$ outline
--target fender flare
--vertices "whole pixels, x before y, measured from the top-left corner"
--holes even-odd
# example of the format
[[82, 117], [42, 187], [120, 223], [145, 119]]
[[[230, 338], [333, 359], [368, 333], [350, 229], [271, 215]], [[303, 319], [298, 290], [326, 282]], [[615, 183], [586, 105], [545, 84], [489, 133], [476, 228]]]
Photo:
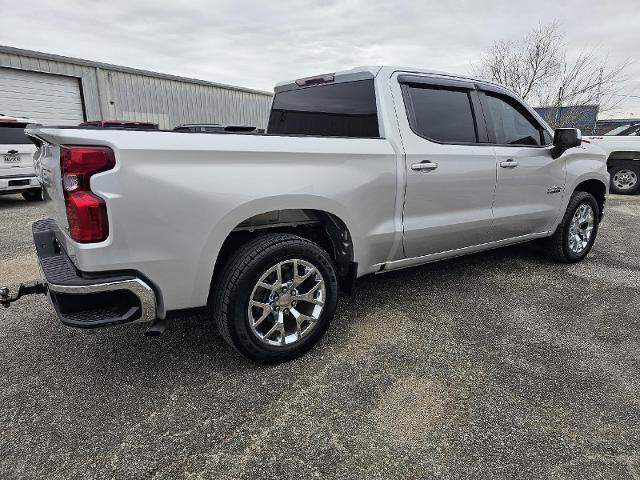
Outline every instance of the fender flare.
[[609, 191], [609, 180], [603, 175], [599, 175], [594, 172], [589, 172], [580, 176], [570, 185], [565, 186], [565, 192], [559, 213], [555, 223], [554, 231], [560, 223], [565, 213], [571, 198], [579, 185], [587, 181], [597, 181], [603, 185], [605, 189], [605, 201]]
[[221, 248], [224, 242], [237, 226], [251, 217], [277, 210], [300, 209], [322, 211], [330, 214], [341, 220], [349, 231], [355, 252], [357, 243], [361, 237], [355, 222], [345, 206], [329, 198], [305, 194], [301, 195], [280, 195], [257, 199], [238, 205], [229, 212], [219, 221], [210, 228], [208, 236], [199, 255], [198, 269], [193, 288], [193, 304], [203, 304], [203, 300], [207, 298], [217, 259]]

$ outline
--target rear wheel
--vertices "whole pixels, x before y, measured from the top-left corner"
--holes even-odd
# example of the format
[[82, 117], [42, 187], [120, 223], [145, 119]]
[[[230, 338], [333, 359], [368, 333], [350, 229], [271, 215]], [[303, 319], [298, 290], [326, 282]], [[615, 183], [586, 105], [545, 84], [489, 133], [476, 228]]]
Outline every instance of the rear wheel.
[[290, 234], [269, 234], [257, 238], [242, 246], [228, 261], [216, 279], [210, 298], [213, 313], [218, 329], [227, 342], [248, 358], [261, 363], [278, 363], [298, 357], [310, 349], [321, 337], [328, 327], [335, 313], [338, 284], [335, 268], [329, 255], [318, 245], [308, 240]]
[[597, 235], [600, 215], [599, 206], [594, 196], [590, 193], [577, 191], [573, 194], [563, 218], [554, 235], [548, 239], [546, 244], [550, 257], [557, 261], [564, 263], [573, 263], [584, 259], [590, 251], [595, 241]]
[[631, 161], [627, 162], [616, 163], [610, 170], [611, 182], [610, 188], [612, 193], [621, 194], [635, 194], [640, 192], [640, 161]]
[[22, 193], [23, 198], [27, 201], [33, 202], [37, 201], [41, 201], [43, 200], [43, 196], [42, 189], [32, 189], [34, 190], [29, 190]]

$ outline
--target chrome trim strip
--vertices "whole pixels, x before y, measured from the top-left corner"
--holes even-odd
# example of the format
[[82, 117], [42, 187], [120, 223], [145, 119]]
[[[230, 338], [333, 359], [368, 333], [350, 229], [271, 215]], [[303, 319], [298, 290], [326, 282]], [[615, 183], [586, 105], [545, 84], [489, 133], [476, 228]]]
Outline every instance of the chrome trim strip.
[[468, 247], [416, 257], [412, 257], [383, 263], [377, 265], [378, 269], [375, 273], [379, 274], [391, 271], [435, 262], [443, 260], [494, 249], [525, 242], [536, 239], [551, 236], [553, 232], [549, 231], [515, 237]]

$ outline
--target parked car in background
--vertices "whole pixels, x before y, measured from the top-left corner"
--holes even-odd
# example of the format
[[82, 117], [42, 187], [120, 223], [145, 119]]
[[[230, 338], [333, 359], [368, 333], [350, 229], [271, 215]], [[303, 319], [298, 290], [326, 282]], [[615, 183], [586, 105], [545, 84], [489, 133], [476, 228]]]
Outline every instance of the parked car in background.
[[602, 135], [605, 136], [640, 136], [640, 123], [633, 124], [628, 124], [622, 125], [607, 132]]
[[[60, 319], [68, 325], [87, 328], [132, 322], [150, 322], [148, 333], [162, 333], [169, 312], [204, 306], [226, 341], [249, 358], [261, 362], [280, 362], [300, 356], [319, 340], [334, 316], [339, 290], [350, 291], [357, 278], [532, 240], [544, 239], [548, 254], [558, 262], [577, 262], [586, 257], [594, 243], [605, 205], [609, 179], [602, 149], [582, 144], [579, 129], [552, 129], [513, 92], [497, 84], [452, 75], [392, 67], [365, 67], [277, 84], [266, 134], [216, 135], [47, 127], [30, 128], [26, 132], [40, 148], [36, 160], [52, 204], [51, 217], [33, 224], [34, 241], [44, 281], [27, 289], [31, 292], [47, 290]], [[5, 305], [11, 303], [16, 294], [10, 288], [2, 289]]]
[[101, 120], [99, 121], [89, 121], [80, 123], [79, 126], [88, 127], [110, 128], [125, 129], [148, 130], [159, 130], [159, 125], [154, 123], [148, 122], [127, 121], [121, 120]]
[[38, 122], [24, 118], [19, 118], [0, 114], [0, 194], [21, 194], [28, 201], [37, 201], [42, 200], [42, 190], [34, 169], [33, 158], [36, 148], [29, 138], [25, 135], [24, 128], [29, 124], [33, 124]]
[[607, 164], [611, 179], [610, 189], [612, 193], [631, 195], [640, 193], [640, 123], [620, 126], [600, 136], [589, 136], [584, 139], [602, 148], [607, 154]]
[[177, 132], [198, 133], [260, 133], [262, 131], [252, 126], [232, 125], [210, 124], [184, 124], [176, 127], [172, 130]]

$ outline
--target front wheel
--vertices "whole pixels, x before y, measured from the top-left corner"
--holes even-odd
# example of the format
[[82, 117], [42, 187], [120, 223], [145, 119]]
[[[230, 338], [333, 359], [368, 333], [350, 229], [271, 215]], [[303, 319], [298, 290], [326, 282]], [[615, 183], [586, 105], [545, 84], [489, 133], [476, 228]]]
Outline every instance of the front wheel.
[[242, 246], [228, 261], [216, 278], [210, 298], [211, 307], [218, 329], [227, 342], [246, 357], [261, 363], [277, 363], [293, 359], [303, 354], [316, 344], [328, 327], [334, 315], [337, 301], [338, 281], [333, 261], [321, 247], [311, 241], [289, 234], [267, 234], [259, 237]]
[[590, 251], [595, 241], [598, 232], [600, 213], [598, 204], [594, 196], [589, 193], [577, 191], [573, 194], [570, 200], [566, 211], [560, 224], [552, 237], [547, 240], [547, 249], [551, 258], [561, 263], [575, 263], [585, 258]]

